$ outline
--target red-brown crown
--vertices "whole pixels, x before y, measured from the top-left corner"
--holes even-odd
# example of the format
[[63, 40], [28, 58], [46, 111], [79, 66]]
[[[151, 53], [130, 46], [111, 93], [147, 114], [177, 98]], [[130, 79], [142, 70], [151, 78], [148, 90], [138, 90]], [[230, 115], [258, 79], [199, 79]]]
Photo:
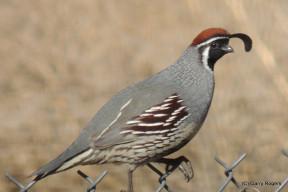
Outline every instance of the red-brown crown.
[[202, 43], [207, 40], [213, 37], [218, 36], [225, 36], [230, 35], [225, 29], [219, 28], [209, 28], [203, 31], [199, 34], [194, 39], [191, 45], [194, 46], [198, 45], [198, 44]]

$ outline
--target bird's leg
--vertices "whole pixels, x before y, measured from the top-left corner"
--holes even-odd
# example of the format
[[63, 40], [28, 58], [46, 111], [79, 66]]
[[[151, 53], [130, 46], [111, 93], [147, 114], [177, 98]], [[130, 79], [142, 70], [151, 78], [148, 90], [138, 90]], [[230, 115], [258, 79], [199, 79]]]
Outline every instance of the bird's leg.
[[120, 190], [120, 192], [133, 192], [133, 173], [134, 171], [137, 167], [137, 165], [129, 165], [128, 170], [128, 175], [127, 173], [128, 177], [128, 183], [127, 190]]
[[128, 170], [128, 187], [127, 192], [133, 192], [133, 170], [129, 169]]
[[193, 178], [194, 174], [194, 172], [190, 161], [184, 156], [181, 156], [174, 159], [167, 158], [163, 158], [159, 159], [156, 161], [154, 162], [161, 163], [162, 163], [166, 165], [166, 169], [165, 167], [166, 172], [160, 179], [165, 180], [175, 169], [179, 168], [179, 169], [183, 174], [185, 178], [186, 181], [188, 182]]

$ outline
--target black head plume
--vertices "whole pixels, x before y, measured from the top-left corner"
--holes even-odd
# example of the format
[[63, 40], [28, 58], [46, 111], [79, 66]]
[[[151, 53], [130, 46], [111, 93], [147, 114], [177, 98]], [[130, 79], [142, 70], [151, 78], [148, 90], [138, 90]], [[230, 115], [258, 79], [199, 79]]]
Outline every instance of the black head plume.
[[245, 50], [247, 52], [251, 50], [252, 48], [252, 40], [248, 35], [241, 33], [234, 33], [236, 34], [231, 34], [230, 33], [229, 38], [238, 38], [242, 40], [244, 44]]

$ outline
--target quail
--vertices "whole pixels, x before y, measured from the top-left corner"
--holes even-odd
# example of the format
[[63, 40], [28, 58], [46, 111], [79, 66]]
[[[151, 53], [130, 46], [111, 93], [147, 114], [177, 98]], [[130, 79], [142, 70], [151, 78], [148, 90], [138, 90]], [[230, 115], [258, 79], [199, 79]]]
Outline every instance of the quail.
[[214, 89], [214, 68], [216, 61], [226, 54], [233, 52], [232, 47], [228, 45], [231, 38], [238, 38], [242, 40], [246, 51], [250, 51], [252, 47], [252, 39], [247, 35], [242, 33], [230, 34], [225, 29], [219, 28], [210, 28], [201, 32], [192, 42], [176, 62], [158, 73], [144, 80], [126, 88], [115, 95], [101, 108], [87, 125], [81, 132], [79, 136], [65, 151], [56, 158], [43, 166], [33, 173], [33, 181], [38, 181], [48, 176], [68, 169], [78, 165], [113, 163], [124, 164], [128, 165], [128, 191], [133, 192], [132, 172], [138, 167], [153, 162], [166, 162], [164, 157], [178, 150], [190, 141], [200, 129], [207, 115], [213, 95]]

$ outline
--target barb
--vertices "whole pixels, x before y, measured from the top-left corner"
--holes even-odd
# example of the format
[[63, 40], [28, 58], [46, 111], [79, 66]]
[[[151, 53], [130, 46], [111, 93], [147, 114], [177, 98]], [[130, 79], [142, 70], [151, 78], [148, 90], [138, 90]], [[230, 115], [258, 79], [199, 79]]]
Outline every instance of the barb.
[[218, 191], [219, 192], [223, 192], [224, 190], [231, 181], [237, 188], [238, 189], [243, 191], [244, 192], [246, 191], [245, 188], [243, 189], [242, 190], [240, 185], [235, 178], [233, 174], [233, 169], [237, 167], [240, 163], [247, 155], [248, 154], [244, 153], [238, 159], [233, 162], [231, 166], [227, 166], [227, 164], [216, 156], [215, 157], [216, 162], [217, 162], [222, 166], [226, 169], [225, 170], [224, 172], [226, 177], [227, 177], [226, 179]]
[[172, 192], [171, 191], [168, 186], [167, 183], [166, 179], [169, 174], [170, 173], [163, 173], [158, 169], [150, 163], [147, 163], [147, 166], [160, 176], [159, 181], [160, 185], [157, 189], [156, 192], [159, 192], [164, 189], [168, 192]]
[[9, 180], [10, 181], [16, 185], [18, 187], [19, 191], [20, 192], [28, 192], [28, 190], [38, 181], [32, 181], [26, 185], [24, 185], [13, 176], [8, 173], [5, 174], [5, 175]]
[[288, 183], [288, 176], [276, 190], [275, 192], [279, 192], [283, 190], [281, 189], [285, 189], [284, 188]]
[[76, 172], [90, 184], [90, 185], [87, 189], [86, 191], [89, 192], [95, 192], [96, 190], [97, 184], [99, 184], [103, 179], [106, 176], [107, 172], [107, 171], [102, 172], [96, 179], [97, 180], [94, 180], [89, 176], [84, 173], [80, 170], [79, 170]]
[[[283, 190], [281, 189], [284, 189], [285, 185], [286, 187], [288, 183], [288, 176], [276, 190], [275, 192], [279, 192]], [[288, 157], [288, 150], [283, 149], [282, 151], [283, 155], [286, 155], [284, 156]]]

